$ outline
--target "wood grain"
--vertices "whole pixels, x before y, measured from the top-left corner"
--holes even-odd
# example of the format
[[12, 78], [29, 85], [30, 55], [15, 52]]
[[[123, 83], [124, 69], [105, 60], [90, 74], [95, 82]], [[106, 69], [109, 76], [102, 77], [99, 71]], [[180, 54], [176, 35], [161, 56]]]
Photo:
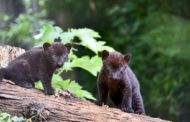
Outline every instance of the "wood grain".
[[167, 121], [159, 119], [160, 118], [154, 118], [147, 116], [128, 113], [122, 112], [121, 110], [114, 108], [110, 108], [107, 106], [98, 106], [88, 101], [78, 99], [68, 95], [68, 93], [63, 93], [52, 96], [46, 96], [42, 91], [35, 89], [28, 89], [24, 88], [5, 82], [1, 82], [0, 85], [0, 111], [3, 111], [11, 114], [12, 115], [23, 115], [26, 117], [32, 117], [34, 122], [44, 121], [53, 122], [108, 122], [167, 122]]

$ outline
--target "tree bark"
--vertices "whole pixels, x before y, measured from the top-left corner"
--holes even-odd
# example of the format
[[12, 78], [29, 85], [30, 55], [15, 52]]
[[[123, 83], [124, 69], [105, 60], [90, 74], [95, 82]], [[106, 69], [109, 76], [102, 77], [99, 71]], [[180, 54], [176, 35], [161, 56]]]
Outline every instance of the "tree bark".
[[25, 50], [20, 48], [6, 45], [7, 46], [1, 46], [0, 44], [0, 69], [2, 67], [6, 67], [8, 64], [10, 62], [20, 55], [24, 53], [25, 51]]
[[[51, 122], [62, 122], [66, 121], [81, 122], [144, 122], [167, 122], [158, 118], [154, 118], [147, 116], [140, 115], [127, 113], [121, 111], [121, 110], [114, 108], [110, 108], [107, 106], [98, 106], [91, 102], [85, 100], [81, 100], [72, 96], [70, 93], [66, 92], [57, 93], [56, 95], [52, 96], [46, 96], [42, 91], [35, 89], [28, 89], [14, 85], [9, 81], [0, 82], [0, 111], [8, 113], [12, 115], [23, 116], [26, 118], [29, 118], [34, 122], [46, 121]], [[0, 46], [0, 66], [5, 67], [8, 63], [21, 54], [25, 52], [25, 51], [19, 48], [7, 46]]]
[[122, 112], [121, 110], [114, 108], [110, 108], [107, 106], [98, 106], [88, 101], [79, 99], [71, 96], [69, 93], [65, 92], [52, 96], [46, 96], [42, 91], [35, 89], [28, 89], [17, 86], [4, 81], [0, 83], [0, 111], [6, 112], [12, 115], [17, 115], [17, 116], [21, 115], [23, 116], [32, 118], [33, 122], [45, 121], [52, 122], [62, 122], [66, 121], [83, 122], [144, 122], [167, 122], [164, 120], [162, 120], [158, 118], [154, 118], [147, 116], [128, 113]]

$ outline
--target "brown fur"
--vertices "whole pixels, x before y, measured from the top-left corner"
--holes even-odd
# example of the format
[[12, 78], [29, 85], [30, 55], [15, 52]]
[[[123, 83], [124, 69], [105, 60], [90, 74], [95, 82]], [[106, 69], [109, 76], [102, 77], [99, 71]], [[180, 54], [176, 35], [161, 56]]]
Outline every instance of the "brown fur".
[[0, 69], [0, 82], [4, 78], [12, 81], [17, 85], [27, 88], [33, 88], [34, 86], [34, 82], [38, 81], [38, 80], [42, 81], [44, 88], [46, 94], [50, 95], [54, 94], [54, 90], [52, 87], [51, 82], [52, 76], [55, 70], [63, 65], [68, 56], [71, 47], [69, 44], [65, 45], [60, 42], [54, 42], [53, 44], [45, 43], [44, 42], [43, 48], [35, 48], [26, 52], [14, 60], [10, 62], [6, 68]]
[[106, 51], [103, 51], [102, 54], [103, 66], [100, 72], [97, 83], [98, 85], [100, 99], [98, 103], [101, 105], [107, 103], [107, 100], [108, 96], [109, 96], [115, 105], [120, 108], [124, 111], [129, 112], [134, 112], [139, 114], [143, 114], [145, 113], [142, 98], [140, 92], [140, 88], [139, 83], [135, 75], [129, 67], [128, 62], [131, 56], [130, 54], [124, 55], [118, 52], [112, 52], [110, 53]]

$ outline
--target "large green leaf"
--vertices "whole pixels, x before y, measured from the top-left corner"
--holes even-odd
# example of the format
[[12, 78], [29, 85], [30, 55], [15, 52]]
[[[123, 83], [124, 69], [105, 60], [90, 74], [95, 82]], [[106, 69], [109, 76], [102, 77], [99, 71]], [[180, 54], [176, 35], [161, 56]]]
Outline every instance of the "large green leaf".
[[71, 70], [71, 69], [76, 67], [81, 68], [87, 71], [92, 74], [92, 75], [97, 76], [97, 74], [100, 70], [102, 66], [102, 62], [101, 58], [97, 55], [91, 58], [88, 56], [84, 56], [80, 58], [76, 58], [69, 62], [66, 62], [64, 66], [64, 70]]
[[70, 32], [74, 34], [74, 35], [80, 39], [79, 45], [80, 45], [84, 46], [88, 48], [92, 51], [97, 54], [99, 52], [103, 50], [113, 51], [114, 49], [110, 47], [106, 46], [105, 45], [104, 47], [105, 43], [104, 41], [97, 41], [96, 38], [100, 38], [100, 35], [96, 32], [90, 29], [86, 28], [82, 29], [71, 29]]
[[74, 38], [75, 35], [73, 33], [69, 32], [64, 32], [60, 34], [61, 41], [65, 44], [67, 43], [71, 43], [71, 42]]
[[35, 36], [35, 39], [41, 40], [38, 42], [37, 43], [36, 45], [38, 46], [42, 46], [41, 45], [46, 42], [53, 43], [55, 39], [59, 37], [62, 32], [63, 32], [61, 28], [56, 26], [55, 27], [49, 24], [45, 24], [42, 29], [41, 29], [39, 34]]
[[[87, 91], [83, 89], [82, 88], [77, 82], [73, 81], [69, 80], [71, 79], [63, 80], [60, 75], [56, 74], [54, 74], [52, 79], [52, 83], [53, 87], [57, 90], [62, 90], [71, 92], [71, 93], [77, 97], [81, 98], [82, 99], [88, 98], [89, 99], [95, 100], [95, 99], [90, 92]], [[35, 82], [35, 87], [42, 90], [44, 89], [42, 84], [41, 82], [37, 82], [36, 84]]]
[[104, 50], [113, 51], [114, 49], [108, 46], [105, 46], [105, 41], [97, 41], [96, 38], [100, 38], [100, 35], [98, 33], [91, 29], [86, 28], [78, 29], [70, 29], [66, 32], [62, 32], [64, 31], [59, 27], [55, 26], [52, 26], [51, 24], [47, 24], [41, 29], [39, 34], [35, 36], [35, 39], [42, 40], [38, 42], [37, 41], [37, 46], [41, 46], [43, 43], [47, 42], [52, 43], [56, 38], [60, 38], [61, 40], [64, 44], [69, 43], [74, 43], [72, 42], [74, 38], [74, 37], [78, 37], [80, 40], [80, 42], [77, 42], [77, 45], [81, 45], [89, 49], [95, 53], [96, 54], [101, 51]]
[[82, 88], [77, 82], [73, 81], [69, 80], [71, 79], [64, 80], [58, 75], [54, 74], [53, 77], [52, 81], [53, 87], [59, 90], [66, 90], [70, 92], [76, 96], [80, 98], [84, 99], [86, 98], [95, 100], [95, 99], [92, 95], [92, 94], [87, 91], [82, 89]]

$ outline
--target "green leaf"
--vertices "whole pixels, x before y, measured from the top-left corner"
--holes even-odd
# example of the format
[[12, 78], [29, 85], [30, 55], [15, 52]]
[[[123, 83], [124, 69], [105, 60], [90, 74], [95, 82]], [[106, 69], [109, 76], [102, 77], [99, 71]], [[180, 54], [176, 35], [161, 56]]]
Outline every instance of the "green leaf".
[[96, 54], [101, 51], [103, 50], [114, 51], [114, 49], [108, 46], [105, 46], [105, 41], [97, 41], [96, 38], [100, 38], [100, 35], [98, 33], [91, 29], [85, 28], [81, 29], [71, 29], [70, 32], [74, 34], [73, 35], [79, 38], [80, 40], [79, 45], [85, 46], [86, 47], [92, 51]]
[[101, 58], [97, 55], [91, 58], [88, 56], [84, 56], [80, 58], [76, 58], [74, 59], [70, 62], [65, 63], [64, 68], [67, 70], [71, 70], [71, 69], [76, 67], [81, 68], [87, 71], [92, 74], [92, 75], [97, 76], [97, 74], [100, 70], [102, 66], [102, 62]]
[[39, 46], [40, 46], [44, 43], [46, 42], [51, 43], [53, 43], [55, 39], [59, 37], [62, 32], [63, 32], [61, 28], [56, 26], [55, 27], [49, 24], [45, 24], [47, 25], [44, 25], [42, 29], [41, 29], [39, 34], [35, 36], [37, 38], [35, 39], [40, 39], [39, 43], [38, 41], [36, 45]]
[[16, 116], [12, 117], [10, 114], [2, 112], [0, 112], [0, 122], [24, 122], [26, 119], [22, 117], [18, 117]]
[[74, 95], [78, 97], [84, 99], [86, 98], [94, 100], [96, 99], [92, 96], [92, 94], [87, 91], [83, 90], [81, 86], [77, 83], [74, 81], [69, 80], [71, 79], [63, 80], [59, 75], [55, 74], [54, 73], [52, 81], [53, 87], [57, 89], [58, 90], [65, 90], [69, 91]]
[[60, 34], [61, 41], [65, 44], [67, 43], [71, 43], [71, 42], [74, 38], [75, 35], [73, 33], [69, 32], [64, 32]]
[[35, 88], [42, 90], [44, 89], [42, 84], [39, 80], [38, 82], [35, 82]]
[[78, 37], [80, 40], [79, 44], [78, 42], [77, 44], [85, 47], [89, 49], [95, 53], [96, 54], [101, 51], [103, 50], [114, 51], [114, 49], [108, 46], [105, 46], [105, 41], [97, 41], [96, 38], [100, 38], [100, 35], [96, 32], [91, 29], [86, 28], [80, 29], [71, 29], [67, 31], [69, 32], [63, 32], [63, 31], [60, 27], [54, 26], [52, 26], [51, 24], [47, 24], [41, 29], [39, 34], [35, 35], [35, 39], [42, 40], [36, 43], [37, 46], [41, 46], [43, 43], [47, 42], [51, 43], [55, 41], [53, 40], [60, 37], [61, 41], [65, 44], [68, 43], [72, 43], [74, 37]]
[[10, 116], [9, 114], [0, 112], [0, 121], [3, 122], [12, 122], [11, 118], [11, 114]]
[[96, 32], [90, 29], [85, 28], [83, 29], [71, 29], [70, 31], [77, 37], [81, 40], [80, 44], [88, 48], [93, 51], [93, 52], [97, 54], [98, 53], [97, 44], [96, 44], [97, 42], [95, 38], [100, 38], [100, 35]]
[[97, 38], [98, 38], [102, 37], [98, 34], [99, 33], [94, 31], [94, 30], [87, 28], [82, 28], [80, 29], [70, 29], [70, 33], [71, 32], [76, 36], [80, 37], [85, 36]]
[[99, 52], [105, 50], [109, 51], [110, 52], [114, 51], [114, 49], [113, 48], [109, 46], [105, 46], [106, 42], [104, 41], [98, 41], [96, 44], [97, 49]]

